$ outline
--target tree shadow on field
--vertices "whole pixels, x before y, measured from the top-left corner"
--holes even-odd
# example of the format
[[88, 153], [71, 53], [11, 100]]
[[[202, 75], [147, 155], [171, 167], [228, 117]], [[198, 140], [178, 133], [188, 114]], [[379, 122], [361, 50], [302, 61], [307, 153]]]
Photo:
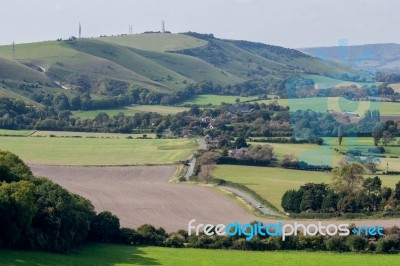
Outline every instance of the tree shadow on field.
[[[9, 266], [48, 266], [46, 265], [70, 266], [74, 265], [81, 266], [103, 266], [126, 265], [162, 265], [159, 261], [150, 257], [152, 255], [142, 250], [141, 247], [124, 245], [98, 244], [86, 244], [71, 252], [61, 254], [59, 253], [54, 253], [34, 251], [0, 250], [0, 266], [6, 265]], [[7, 252], [7, 256], [2, 256], [2, 252]]]

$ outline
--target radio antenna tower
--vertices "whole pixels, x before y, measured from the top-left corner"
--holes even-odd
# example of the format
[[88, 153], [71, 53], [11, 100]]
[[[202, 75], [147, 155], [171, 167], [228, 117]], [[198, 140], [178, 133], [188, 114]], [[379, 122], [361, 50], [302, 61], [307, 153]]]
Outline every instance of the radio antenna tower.
[[12, 61], [16, 62], [15, 61], [15, 42], [13, 42], [12, 47]]
[[79, 38], [81, 38], [81, 23], [79, 21]]
[[129, 35], [133, 34], [133, 26], [131, 25], [129, 25]]
[[162, 21], [162, 33], [165, 33], [165, 21]]

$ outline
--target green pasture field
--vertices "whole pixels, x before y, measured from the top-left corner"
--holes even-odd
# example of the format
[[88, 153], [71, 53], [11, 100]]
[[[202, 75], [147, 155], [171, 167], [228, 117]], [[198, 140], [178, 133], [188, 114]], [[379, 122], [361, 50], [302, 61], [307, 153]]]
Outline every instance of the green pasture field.
[[[281, 203], [281, 198], [286, 191], [290, 189], [298, 189], [300, 186], [310, 182], [315, 183], [330, 183], [332, 176], [330, 173], [311, 171], [292, 170], [280, 168], [246, 166], [229, 165], [218, 165], [214, 173], [214, 177], [222, 179], [247, 186], [279, 209], [282, 210]], [[394, 188], [396, 183], [400, 180], [400, 176], [394, 176], [378, 175], [381, 179], [384, 186]]]
[[0, 265], [16, 266], [23, 265], [40, 265], [45, 266], [49, 265], [70, 266], [76, 265], [87, 266], [92, 265], [100, 266], [155, 265], [201, 265], [205, 266], [210, 265], [294, 265], [298, 266], [307, 265], [313, 266], [326, 265], [383, 265], [395, 265], [399, 260], [398, 255], [387, 255], [344, 253], [287, 251], [265, 252], [222, 250], [190, 249], [182, 248], [184, 249], [154, 247], [143, 247], [103, 244], [88, 244], [68, 254], [60, 254], [44, 252], [4, 250], [0, 250]]
[[10, 136], [26, 136], [34, 131], [30, 130], [14, 130], [0, 129], [0, 136], [5, 136], [3, 135]]
[[163, 114], [163, 115], [174, 114], [188, 110], [188, 108], [182, 107], [171, 106], [153, 105], [135, 105], [121, 108], [113, 109], [106, 109], [86, 111], [72, 111], [74, 117], [79, 117], [82, 119], [91, 119], [96, 117], [96, 115], [102, 112], [106, 113], [110, 116], [115, 116], [122, 112], [126, 116], [132, 116], [137, 113], [152, 112]]
[[208, 104], [215, 105], [219, 105], [223, 102], [226, 103], [235, 103], [235, 101], [238, 97], [240, 100], [240, 102], [250, 101], [255, 100], [258, 98], [256, 97], [243, 97], [237, 96], [217, 95], [206, 94], [204, 95], [198, 95], [193, 98], [182, 103], [183, 104], [187, 104], [208, 105]]
[[285, 155], [294, 154], [300, 161], [304, 161], [312, 165], [324, 165], [335, 166], [338, 162], [343, 156], [342, 156], [334, 151], [327, 145], [305, 144], [281, 143], [271, 143], [253, 142], [249, 142], [250, 144], [255, 145], [259, 145], [268, 144], [272, 146], [277, 160], [281, 161]]
[[355, 85], [358, 87], [360, 87], [367, 84], [372, 85], [373, 83], [353, 82], [336, 79], [324, 76], [314, 75], [303, 75], [304, 78], [308, 78], [313, 80], [315, 84], [315, 88], [318, 89], [322, 89], [335, 87], [348, 86]]
[[[337, 163], [345, 157], [332, 149], [336, 148], [344, 152], [350, 149], [356, 149], [361, 151], [363, 155], [373, 156], [378, 154], [368, 152], [368, 149], [375, 148], [372, 137], [344, 137], [341, 147], [338, 144], [338, 139], [334, 137], [324, 137], [324, 145], [308, 144], [277, 143], [248, 142], [251, 144], [256, 145], [268, 144], [273, 146], [277, 161], [281, 161], [284, 155], [291, 154], [297, 156], [300, 161], [304, 161], [313, 165], [322, 165], [337, 166]], [[380, 162], [377, 169], [386, 171], [387, 162], [389, 162], [389, 170], [394, 171], [400, 171], [400, 158], [391, 158], [391, 156], [400, 156], [400, 145], [398, 145], [397, 140], [392, 144], [384, 147], [387, 153], [381, 154], [387, 157], [385, 158], [379, 158]]]
[[[338, 145], [338, 138], [324, 138], [324, 141], [329, 147], [336, 148], [341, 151], [346, 151], [350, 149], [356, 149], [361, 151], [363, 155], [377, 155], [369, 152], [368, 153], [368, 149], [375, 147], [373, 141], [372, 137], [357, 137], [359, 138], [352, 137], [348, 138], [344, 137], [341, 146]], [[389, 163], [389, 171], [400, 171], [400, 158], [390, 158], [396, 156], [400, 157], [400, 145], [397, 144], [398, 139], [392, 144], [387, 146], [383, 146], [386, 151], [383, 155], [387, 158], [380, 158], [380, 163], [377, 169], [385, 171], [387, 170], [387, 163]]]
[[171, 164], [187, 158], [196, 148], [195, 141], [187, 139], [148, 139], [86, 138], [76, 138], [22, 137], [0, 137], [0, 150], [6, 150], [14, 153], [21, 157], [26, 163], [37, 164], [60, 165], [133, 165], [158, 164]]
[[366, 110], [379, 110], [382, 115], [390, 115], [394, 116], [399, 115], [400, 117], [400, 103], [392, 102], [381, 102], [359, 101], [353, 101], [340, 97], [321, 97], [317, 98], [299, 98], [289, 99], [267, 100], [261, 100], [256, 102], [268, 104], [276, 100], [278, 104], [284, 106], [289, 106], [291, 111], [304, 110], [308, 109], [313, 110], [319, 112], [326, 112], [329, 110], [340, 112], [353, 112], [357, 113], [361, 116], [363, 116]]
[[[37, 137], [71, 137], [71, 138], [75, 137], [80, 138], [78, 137], [85, 138], [110, 138], [123, 139], [131, 137], [134, 138], [143, 138], [143, 135], [146, 135], [146, 138], [156, 138], [156, 134], [152, 133], [136, 134], [132, 134], [112, 133], [108, 133], [86, 132], [79, 132], [59, 131], [36, 131], [30, 136]], [[16, 131], [15, 135], [16, 134], [21, 131]]]

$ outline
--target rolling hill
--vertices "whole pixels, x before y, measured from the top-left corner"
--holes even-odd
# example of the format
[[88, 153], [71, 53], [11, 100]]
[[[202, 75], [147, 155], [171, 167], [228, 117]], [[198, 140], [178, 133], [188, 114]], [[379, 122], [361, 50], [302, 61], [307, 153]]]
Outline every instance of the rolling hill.
[[352, 67], [356, 67], [362, 69], [370, 70], [389, 71], [400, 71], [400, 44], [389, 43], [387, 44], [373, 44], [349, 46], [344, 46], [309, 48], [302, 48], [300, 50], [306, 53], [319, 58], [335, 61]]
[[256, 80], [262, 86], [272, 81], [277, 81], [290, 77], [307, 74], [320, 75], [328, 75], [334, 73], [350, 73], [353, 69], [336, 63], [324, 61], [295, 50], [253, 42], [218, 39], [209, 34], [190, 33], [183, 34], [153, 33], [105, 37], [62, 40], [15, 45], [15, 61], [11, 60], [13, 56], [12, 46], [0, 46], [0, 76], [2, 95], [13, 96], [19, 95], [23, 98], [35, 99], [38, 95], [54, 94], [63, 92], [68, 96], [89, 92], [94, 98], [101, 99], [120, 94], [117, 87], [132, 88], [148, 88], [149, 90], [168, 94], [182, 89], [189, 85], [205, 81], [211, 81], [215, 84], [225, 86]]

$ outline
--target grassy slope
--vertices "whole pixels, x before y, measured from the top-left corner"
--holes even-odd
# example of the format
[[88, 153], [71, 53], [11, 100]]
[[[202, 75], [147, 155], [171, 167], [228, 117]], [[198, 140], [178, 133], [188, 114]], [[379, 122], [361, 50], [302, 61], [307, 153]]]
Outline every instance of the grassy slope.
[[24, 65], [18, 62], [14, 62], [0, 57], [0, 79], [20, 80], [24, 80], [28, 82], [35, 83], [51, 83], [51, 80], [45, 76], [45, 75], [38, 71]]
[[137, 53], [167, 68], [172, 70], [185, 76], [189, 79], [193, 80], [197, 82], [201, 82], [205, 80], [211, 80], [217, 84], [223, 85], [227, 85], [245, 81], [245, 80], [234, 75], [224, 71], [200, 59], [195, 57], [172, 53], [159, 52], [138, 50], [133, 50]]
[[195, 146], [193, 140], [184, 139], [164, 140], [148, 139], [144, 140], [132, 139], [126, 139], [123, 134], [120, 139], [78, 138], [56, 138], [34, 137], [0, 137], [0, 149], [10, 151], [16, 154], [28, 163], [39, 164], [64, 165], [132, 165], [155, 164], [170, 164], [186, 158], [193, 152]]
[[103, 265], [174, 265], [267, 265], [308, 265], [320, 266], [322, 261], [324, 265], [394, 265], [398, 259], [398, 255], [381, 255], [342, 253], [288, 251], [268, 252], [256, 252], [224, 250], [181, 249], [154, 247], [135, 247], [118, 245], [96, 244], [88, 244], [66, 255], [41, 252], [5, 250], [0, 250], [0, 265], [7, 265], [11, 266], [22, 265], [57, 265], [64, 266], [81, 265], [83, 266], [94, 265], [98, 266]]
[[[126, 68], [108, 60], [75, 50], [72, 46], [62, 42], [51, 41], [45, 42], [16, 45], [16, 57], [17, 61], [29, 63], [46, 68], [46, 74], [56, 81], [60, 81], [67, 84], [72, 77], [80, 75], [88, 75], [95, 83], [105, 78], [109, 78], [131, 82], [131, 83], [148, 87], [154, 89], [162, 86]], [[10, 58], [10, 46], [0, 46], [0, 57]], [[67, 85], [66, 87], [71, 87]]]
[[137, 105], [135, 106], [130, 106], [121, 108], [113, 109], [107, 109], [88, 111], [73, 111], [73, 114], [75, 117], [79, 117], [83, 119], [89, 118], [93, 118], [101, 112], [105, 112], [110, 116], [114, 116], [120, 113], [124, 113], [125, 116], [131, 116], [137, 113], [150, 112], [154, 112], [167, 115], [168, 114], [175, 114], [184, 111], [188, 110], [188, 108], [182, 107], [169, 106], [153, 105]]
[[190, 83], [193, 83], [193, 81], [184, 76], [143, 57], [132, 50], [122, 46], [89, 39], [84, 39], [77, 42], [73, 47], [78, 50], [113, 62], [142, 76], [165, 85], [172, 89], [176, 87], [183, 88], [188, 86], [182, 82], [185, 80]]
[[[291, 68], [304, 69], [308, 70], [310, 72], [325, 74], [344, 73], [353, 71], [348, 67], [332, 62], [325, 61], [305, 55], [295, 50], [286, 49], [282, 47], [267, 45], [259, 43], [253, 43], [245, 41], [230, 41], [242, 49], [253, 53], [265, 58], [273, 60], [277, 62], [282, 63], [291, 67]], [[286, 56], [290, 53], [290, 57]]]
[[21, 100], [25, 102], [30, 105], [39, 106], [43, 106], [43, 105], [36, 102], [28, 98], [23, 95], [18, 94], [8, 89], [2, 88], [0, 88], [0, 97], [18, 99], [16, 100]]

